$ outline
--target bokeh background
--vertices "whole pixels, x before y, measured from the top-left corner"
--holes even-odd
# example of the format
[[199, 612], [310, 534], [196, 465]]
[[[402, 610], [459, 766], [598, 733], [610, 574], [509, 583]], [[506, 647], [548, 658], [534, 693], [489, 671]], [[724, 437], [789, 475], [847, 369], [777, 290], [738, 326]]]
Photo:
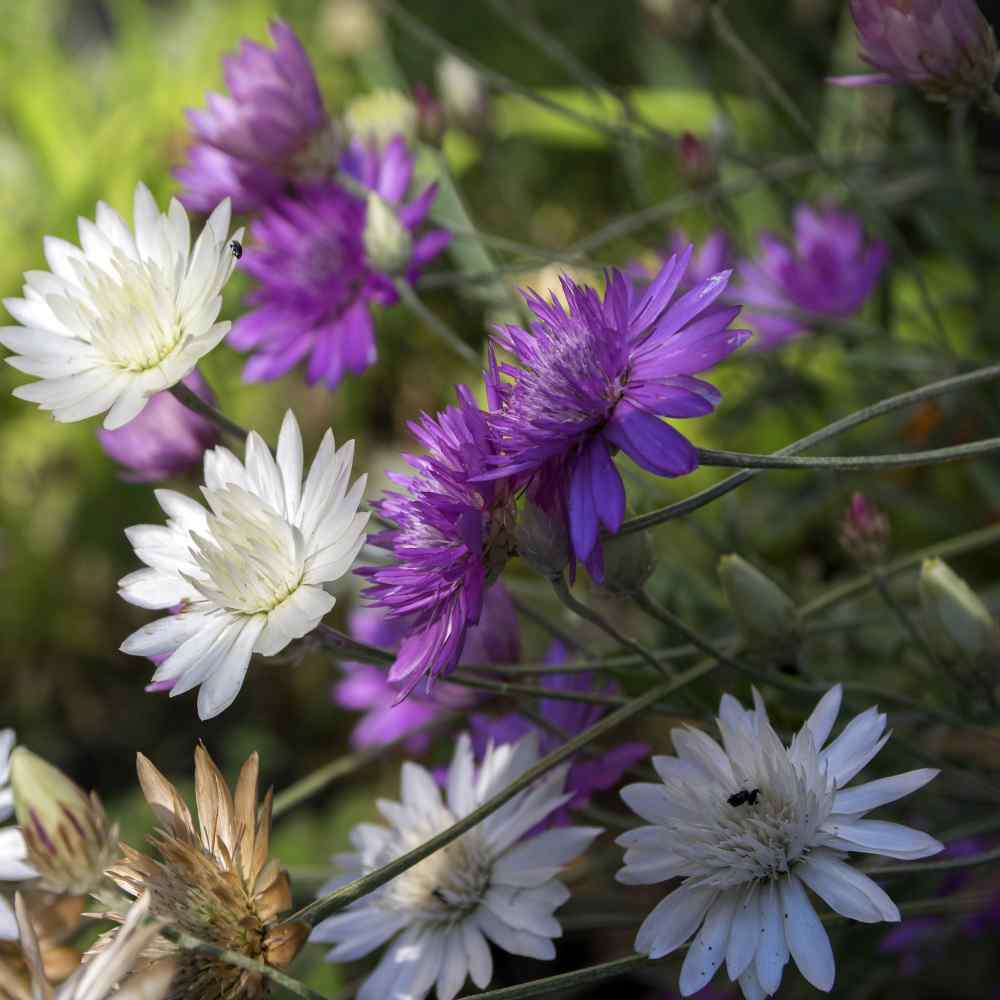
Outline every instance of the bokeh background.
[[[853, 30], [843, 4], [829, 0], [762, 0], [729, 6], [745, 42], [796, 97], [823, 155], [844, 167], [819, 173], [808, 146], [705, 24], [696, 1], [468, 3], [411, 0], [406, 9], [453, 45], [528, 88], [548, 88], [587, 114], [609, 114], [562, 58], [524, 36], [537, 24], [604, 85], [634, 101], [657, 126], [674, 135], [687, 131], [737, 150], [705, 190], [683, 177], [671, 147], [613, 139], [539, 109], [519, 94], [491, 90], [489, 118], [480, 130], [450, 128], [443, 149], [477, 228], [535, 251], [493, 250], [510, 283], [546, 284], [571, 246], [624, 215], [676, 199], [642, 228], [596, 245], [572, 264], [596, 269], [650, 255], [680, 226], [696, 238], [724, 224], [748, 253], [762, 226], [785, 232], [791, 208], [802, 199], [842, 198], [860, 186], [878, 207], [870, 228], [893, 241], [893, 269], [863, 317], [777, 353], [748, 356], [718, 373], [727, 401], [693, 436], [701, 446], [768, 452], [856, 407], [997, 356], [1000, 345], [1000, 236], [996, 208], [1000, 133], [985, 120], [960, 121], [911, 94], [832, 91], [823, 76], [856, 68]], [[339, 671], [329, 656], [313, 654], [294, 664], [255, 664], [237, 703], [216, 720], [198, 723], [191, 695], [176, 699], [143, 693], [151, 665], [117, 652], [118, 643], [148, 617], [116, 597], [116, 580], [136, 567], [122, 529], [161, 518], [149, 486], [127, 484], [94, 439], [96, 421], [61, 426], [8, 393], [23, 377], [4, 366], [0, 384], [0, 722], [87, 787], [97, 788], [134, 843], [149, 824], [134, 785], [134, 753], [141, 749], [172, 777], [187, 780], [195, 741], [203, 740], [230, 775], [250, 750], [261, 751], [265, 779], [280, 788], [346, 750], [353, 717], [333, 706], [327, 694]], [[184, 110], [221, 85], [220, 57], [245, 36], [266, 41], [268, 18], [284, 16], [304, 40], [332, 111], [379, 86], [436, 85], [440, 49], [417, 41], [358, 1], [176, 0], [0, 0], [0, 291], [18, 296], [23, 271], [43, 266], [42, 235], [76, 238], [76, 221], [102, 198], [129, 216], [135, 181], [143, 179], [161, 202], [177, 190], [169, 170], [182, 160], [187, 138]], [[802, 601], [855, 572], [837, 544], [837, 521], [852, 491], [861, 487], [891, 514], [895, 550], [901, 553], [995, 522], [1000, 514], [1000, 468], [992, 462], [872, 477], [777, 473], [656, 534], [654, 589], [675, 611], [719, 635], [732, 631], [713, 567], [721, 553], [736, 551], [763, 566]], [[330, 425], [340, 441], [354, 436], [375, 495], [408, 443], [405, 421], [450, 401], [452, 382], [476, 379], [420, 322], [398, 306], [378, 316], [379, 364], [336, 390], [308, 389], [297, 372], [275, 383], [243, 385], [240, 357], [223, 345], [202, 366], [226, 413], [273, 440], [285, 408], [296, 410], [311, 449]], [[915, 665], [904, 637], [876, 601], [864, 599], [830, 615], [830, 628], [803, 648], [801, 668], [811, 678], [853, 676], [900, 691], [949, 699], [944, 681]], [[280, 821], [275, 852], [300, 875], [304, 893], [353, 822], [370, 812], [373, 789], [392, 794], [399, 759], [390, 755]], [[930, 448], [1000, 433], [996, 388], [889, 417], [837, 443], [840, 454]], [[935, 830], [998, 813], [996, 744], [928, 726], [909, 738], [960, 766], [994, 774], [958, 797], [930, 796]], [[983, 996], [996, 987], [997, 959], [982, 939], [963, 937], [962, 967], [932, 951], [906, 988], [919, 996]], [[889, 996], [900, 970], [895, 956], [878, 954], [878, 934], [842, 931], [840, 997]], [[504, 297], [431, 277], [424, 298], [472, 343], [480, 343], [489, 324], [505, 317]], [[499, 985], [628, 952], [625, 931], [570, 936], [554, 967], [527, 962], [499, 966]], [[628, 470], [630, 499], [637, 512], [662, 505], [720, 477], [710, 470], [679, 482], [647, 480]], [[995, 610], [1000, 604], [996, 549], [954, 562]], [[605, 593], [588, 594], [651, 644], [673, 638]], [[297, 968], [328, 993], [344, 986], [344, 971], [319, 966], [313, 955]], [[549, 602], [542, 583], [514, 564], [510, 587], [527, 602]], [[668, 736], [654, 716], [632, 734], [665, 751]], [[248, 284], [241, 274], [228, 287], [224, 316], [236, 316]], [[525, 619], [524, 648], [537, 659], [548, 637]], [[656, 992], [656, 976], [600, 988]], [[802, 699], [777, 697], [790, 725], [802, 717]], [[334, 616], [341, 625], [357, 594], [348, 587]], [[771, 166], [795, 158], [802, 167], [772, 178]], [[913, 598], [913, 575], [899, 581], [903, 601]], [[962, 138], [964, 128], [977, 131], [976, 152]], [[457, 240], [455, 263], [474, 251]], [[719, 184], [741, 193], [717, 198]]]

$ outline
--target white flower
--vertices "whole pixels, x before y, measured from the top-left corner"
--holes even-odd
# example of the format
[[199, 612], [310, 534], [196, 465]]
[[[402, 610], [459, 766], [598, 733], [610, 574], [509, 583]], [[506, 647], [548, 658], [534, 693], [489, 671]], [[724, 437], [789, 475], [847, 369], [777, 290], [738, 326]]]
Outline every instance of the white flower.
[[[579, 827], [554, 827], [522, 841], [522, 837], [572, 797], [563, 791], [567, 766], [550, 771], [467, 833], [343, 911], [317, 924], [309, 940], [336, 944], [326, 957], [334, 961], [355, 960], [391, 941], [389, 948], [357, 994], [358, 1000], [422, 1000], [436, 984], [438, 1000], [453, 1000], [469, 975], [479, 989], [487, 987], [493, 973], [489, 939], [509, 953], [540, 959], [555, 958], [553, 939], [562, 935], [561, 926], [553, 914], [571, 895], [555, 876], [586, 849], [600, 829]], [[336, 858], [352, 877], [373, 871], [450, 826], [514, 781], [538, 759], [537, 739], [533, 734], [514, 744], [489, 747], [477, 775], [469, 735], [460, 736], [448, 774], [445, 798], [433, 777], [423, 767], [407, 762], [402, 767], [402, 803], [379, 800], [376, 805], [390, 827], [361, 823], [351, 833], [355, 852]], [[321, 895], [345, 881], [341, 879], [323, 887]]]
[[36, 403], [62, 422], [81, 420], [107, 411], [103, 426], [113, 430], [138, 416], [151, 396], [180, 382], [227, 333], [230, 323], [215, 323], [221, 307], [221, 291], [232, 273], [235, 258], [229, 247], [230, 204], [227, 198], [215, 209], [192, 249], [188, 216], [178, 201], [172, 199], [167, 215], [160, 214], [149, 190], [140, 182], [134, 196], [134, 236], [119, 214], [101, 201], [96, 207], [96, 224], [81, 218], [78, 223], [81, 249], [57, 237], [45, 237], [44, 250], [51, 271], [28, 271], [22, 299], [6, 299], [3, 304], [21, 326], [0, 328], [0, 343], [16, 353], [6, 361], [17, 369], [42, 380], [15, 388], [13, 395]]
[[675, 728], [671, 735], [678, 755], [652, 758], [663, 784], [635, 784], [622, 789], [622, 799], [651, 825], [626, 832], [617, 842], [628, 849], [617, 881], [641, 886], [676, 878], [685, 880], [653, 909], [639, 929], [635, 949], [656, 959], [671, 953], [697, 932], [681, 968], [680, 991], [685, 997], [705, 987], [724, 960], [730, 979], [738, 982], [748, 1000], [774, 994], [790, 956], [811, 985], [828, 992], [834, 983], [834, 959], [829, 939], [807, 895], [807, 886], [841, 915], [866, 923], [900, 920], [898, 909], [875, 882], [842, 860], [852, 851], [910, 860], [936, 854], [943, 846], [927, 834], [893, 823], [864, 819], [866, 812], [915, 791], [936, 776], [936, 770], [922, 769], [844, 789], [845, 785], [872, 760], [888, 739], [885, 716], [873, 707], [855, 717], [824, 750], [841, 704], [840, 685], [827, 692], [786, 750], [772, 727], [760, 696], [754, 691], [755, 710], [747, 712], [729, 694], [722, 697], [718, 721], [723, 747], [701, 731]]
[[[27, 861], [27, 848], [20, 829], [12, 826], [0, 829], [0, 880], [17, 882], [34, 877], [37, 873]], [[10, 770], [10, 757], [15, 741], [14, 729], [7, 728], [0, 731], [0, 823], [9, 818], [13, 812], [13, 794], [9, 784]], [[11, 940], [19, 937], [14, 913], [6, 899], [0, 895], [0, 940]]]
[[155, 682], [173, 681], [172, 697], [201, 685], [197, 708], [201, 719], [216, 716], [232, 703], [240, 689], [253, 652], [270, 657], [313, 630], [333, 607], [336, 599], [324, 588], [347, 573], [363, 543], [368, 514], [357, 513], [367, 479], [363, 475], [348, 489], [354, 450], [353, 440], [336, 451], [332, 433], [327, 431], [303, 484], [303, 445], [295, 416], [287, 412], [280, 431], [276, 461], [260, 436], [252, 431], [247, 437], [245, 465], [223, 446], [205, 452], [203, 494], [210, 509], [176, 491], [156, 490], [157, 499], [168, 518], [166, 526], [138, 525], [125, 531], [139, 558], [148, 566], [120, 580], [120, 596], [140, 607], [165, 610], [181, 604], [181, 612], [159, 619], [135, 632], [121, 645], [123, 652], [150, 657], [167, 656], [154, 675]]

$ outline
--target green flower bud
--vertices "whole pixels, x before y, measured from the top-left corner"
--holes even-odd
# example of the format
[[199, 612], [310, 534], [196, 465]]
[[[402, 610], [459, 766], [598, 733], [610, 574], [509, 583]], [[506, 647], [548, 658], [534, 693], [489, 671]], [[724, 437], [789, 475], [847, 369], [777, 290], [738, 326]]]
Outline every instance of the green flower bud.
[[367, 199], [366, 219], [363, 237], [365, 252], [369, 263], [377, 270], [392, 275], [401, 273], [409, 262], [412, 250], [412, 238], [409, 231], [402, 223], [391, 206], [375, 192], [369, 192]]
[[763, 573], [738, 555], [730, 553], [719, 560], [718, 573], [729, 604], [740, 631], [751, 647], [767, 651], [771, 659], [783, 662], [793, 658], [798, 638], [798, 623], [795, 603], [785, 592]]
[[552, 519], [537, 505], [527, 501], [518, 518], [515, 535], [517, 551], [533, 570], [548, 578], [560, 577], [567, 564], [569, 556], [569, 543], [564, 524], [558, 519]]
[[608, 540], [604, 546], [604, 587], [613, 593], [630, 594], [641, 591], [653, 571], [655, 564], [654, 554], [646, 531], [641, 531]]
[[118, 827], [109, 823], [96, 793], [88, 795], [58, 769], [22, 746], [13, 751], [10, 761], [10, 777], [16, 816], [25, 840], [29, 861], [41, 875], [43, 887], [57, 893], [85, 895], [101, 884], [105, 871], [118, 857]]
[[922, 563], [919, 587], [925, 630], [928, 641], [938, 654], [948, 659], [980, 657], [991, 649], [997, 641], [997, 626], [988, 609], [968, 585], [940, 559], [928, 559]]
[[344, 124], [349, 134], [383, 147], [396, 135], [401, 135], [408, 144], [416, 140], [418, 125], [418, 110], [416, 104], [407, 96], [398, 90], [382, 89], [355, 98], [348, 106], [344, 116]]

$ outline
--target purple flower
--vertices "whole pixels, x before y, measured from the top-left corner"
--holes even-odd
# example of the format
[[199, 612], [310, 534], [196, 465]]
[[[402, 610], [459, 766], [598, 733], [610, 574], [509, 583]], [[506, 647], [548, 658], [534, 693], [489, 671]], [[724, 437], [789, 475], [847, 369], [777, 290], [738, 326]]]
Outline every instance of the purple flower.
[[888, 256], [887, 246], [878, 240], [865, 244], [861, 221], [851, 213], [831, 208], [818, 210], [801, 204], [794, 214], [794, 239], [791, 247], [770, 233], [761, 235], [759, 258], [742, 262], [738, 270], [740, 282], [736, 291], [747, 308], [742, 319], [757, 329], [753, 347], [765, 350], [805, 334], [811, 319], [846, 319], [856, 314], [872, 292], [879, 279]]
[[846, 552], [861, 563], [877, 563], [884, 557], [890, 536], [890, 525], [888, 517], [862, 494], [856, 491], [852, 497], [848, 508], [841, 521], [839, 541]]
[[716, 365], [749, 338], [749, 332], [729, 328], [740, 307], [712, 307], [726, 288], [731, 272], [720, 272], [673, 299], [688, 271], [693, 247], [682, 254], [669, 259], [646, 289], [640, 292], [619, 270], [609, 273], [605, 295], [562, 276], [565, 309], [554, 296], [548, 302], [532, 291], [523, 294], [536, 319], [528, 331], [512, 325], [499, 330], [498, 343], [514, 354], [522, 366], [500, 365], [500, 369], [509, 379], [501, 408], [493, 418], [503, 454], [491, 461], [495, 475], [532, 477], [530, 497], [550, 515], [566, 518], [574, 555], [600, 580], [599, 525], [614, 533], [620, 525], [625, 511], [625, 487], [611, 457], [619, 448], [647, 471], [664, 476], [683, 476], [698, 467], [696, 447], [660, 417], [689, 418], [711, 413], [722, 396], [713, 386], [693, 376]]
[[[626, 771], [650, 752], [647, 745], [637, 742], [627, 742], [592, 756], [581, 753], [574, 757], [566, 782], [566, 790], [574, 795], [550, 820], [547, 825], [567, 825], [570, 821], [569, 810], [586, 807], [595, 792], [607, 790], [617, 785]], [[540, 698], [537, 712], [549, 726], [539, 730], [541, 754], [546, 754], [560, 746], [567, 740], [595, 724], [606, 712], [606, 706], [555, 698]], [[497, 717], [475, 712], [469, 719], [469, 727], [477, 757], [482, 758], [490, 741], [497, 744], [514, 742], [539, 727], [531, 720], [515, 713]], [[612, 680], [604, 685], [597, 682], [595, 675], [589, 672], [543, 674], [540, 685], [554, 691], [618, 694], [617, 686]], [[546, 658], [547, 664], [556, 665], [566, 662], [566, 651], [561, 643], [554, 642]]]
[[[224, 77], [230, 95], [207, 94], [207, 109], [187, 111], [196, 138], [188, 153], [188, 162], [173, 172], [184, 187], [180, 200], [190, 209], [208, 213], [227, 195], [238, 212], [258, 211], [286, 191], [291, 178], [300, 174], [311, 158], [309, 148], [319, 136], [328, 137], [330, 126], [309, 58], [290, 26], [279, 20], [269, 26], [275, 49], [244, 39], [238, 52], [224, 57]], [[330, 172], [335, 166], [335, 156], [329, 164]]]
[[[346, 676], [333, 686], [333, 700], [342, 707], [366, 713], [351, 733], [351, 744], [358, 749], [392, 742], [407, 733], [425, 726], [450, 711], [467, 709], [479, 700], [474, 690], [442, 682], [426, 693], [416, 688], [407, 700], [399, 701], [401, 687], [390, 682], [385, 669], [365, 664], [345, 662]], [[510, 595], [499, 581], [486, 594], [479, 624], [469, 629], [462, 662], [483, 663], [514, 663], [520, 658], [519, 623]], [[350, 614], [350, 632], [353, 637], [371, 645], [392, 649], [404, 638], [409, 627], [407, 619], [389, 619], [381, 609], [357, 608]], [[431, 733], [418, 731], [405, 740], [404, 747], [413, 754], [424, 754], [431, 741]]]
[[[736, 262], [730, 237], [722, 230], [715, 230], [706, 237], [699, 248], [692, 255], [686, 272], [678, 287], [679, 291], [684, 292], [708, 281], [721, 272], [734, 270]], [[677, 230], [671, 234], [670, 240], [659, 252], [659, 267], [663, 266], [673, 256], [681, 257], [691, 242], [683, 231]], [[626, 266], [626, 272], [634, 281], [643, 284], [655, 277], [657, 272], [651, 270], [641, 263], [636, 262]]]
[[[466, 386], [457, 386], [458, 403], [432, 417], [425, 413], [408, 427], [427, 452], [423, 456], [405, 456], [416, 474], [391, 476], [405, 492], [388, 491], [372, 508], [394, 527], [369, 536], [370, 543], [391, 552], [395, 561], [391, 565], [363, 567], [355, 571], [372, 581], [365, 596], [391, 618], [407, 617], [410, 623], [388, 678], [407, 695], [424, 675], [430, 680], [450, 672], [460, 661], [468, 630], [479, 621], [486, 591], [499, 574], [512, 549], [514, 509], [511, 503], [511, 483], [481, 479], [496, 453], [495, 438], [486, 413], [481, 411]], [[496, 407], [500, 391], [493, 369], [485, 374], [490, 408]]]
[[[255, 351], [242, 374], [250, 382], [279, 378], [308, 356], [306, 382], [334, 388], [347, 372], [360, 373], [377, 360], [371, 304], [392, 305], [399, 299], [391, 276], [374, 269], [366, 254], [366, 222], [370, 209], [361, 198], [333, 182], [298, 186], [293, 194], [281, 196], [251, 226], [252, 243], [244, 252], [240, 266], [260, 283], [247, 299], [254, 309], [235, 322], [228, 341], [235, 349]], [[401, 137], [396, 137], [381, 151], [355, 141], [345, 154], [341, 166], [359, 183], [376, 193], [395, 213], [407, 239], [424, 223], [437, 189], [432, 185], [406, 205], [402, 201], [412, 177], [413, 161]], [[405, 269], [407, 280], [415, 280], [422, 266], [447, 245], [449, 233], [433, 229], [412, 241]]]
[[[121, 477], [128, 482], [155, 482], [180, 474], [202, 463], [204, 452], [218, 443], [219, 435], [215, 426], [209, 421], [195, 413], [174, 398], [168, 390], [154, 395], [139, 415], [122, 427], [109, 431], [102, 428], [97, 431], [97, 438], [101, 446], [110, 457], [129, 470]], [[195, 370], [181, 381], [207, 403], [214, 405], [215, 400], [207, 381]]]
[[830, 82], [844, 86], [863, 86], [898, 83], [917, 86], [933, 98], [943, 100], [978, 100], [988, 104], [993, 98], [993, 83], [996, 75], [997, 53], [993, 31], [974, 0], [851, 0], [851, 10], [857, 27], [862, 58], [879, 72], [872, 74], [832, 78]]

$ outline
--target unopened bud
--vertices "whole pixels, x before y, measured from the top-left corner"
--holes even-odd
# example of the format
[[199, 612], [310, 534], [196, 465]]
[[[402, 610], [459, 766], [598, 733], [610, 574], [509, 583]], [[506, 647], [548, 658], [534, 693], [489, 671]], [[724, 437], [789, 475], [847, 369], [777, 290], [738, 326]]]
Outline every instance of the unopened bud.
[[367, 260], [374, 269], [392, 275], [400, 274], [409, 262], [412, 251], [412, 237], [391, 206], [376, 192], [370, 192], [367, 197], [366, 218], [363, 239]]
[[418, 108], [410, 98], [398, 90], [382, 89], [360, 96], [350, 102], [344, 116], [344, 124], [348, 133], [366, 143], [372, 143], [383, 148], [393, 137], [400, 135], [409, 145], [416, 139], [418, 124]]
[[997, 626], [989, 611], [972, 589], [940, 559], [928, 559], [922, 564], [919, 587], [926, 635], [934, 650], [949, 660], [960, 657], [975, 659], [993, 649], [997, 641]]
[[381, 28], [379, 18], [370, 0], [329, 0], [322, 16], [321, 28], [330, 49], [339, 56], [352, 57], [365, 53], [379, 40]]
[[842, 547], [850, 556], [860, 563], [880, 563], [885, 555], [890, 535], [889, 519], [861, 493], [855, 493], [841, 522], [839, 539]]
[[16, 816], [25, 840], [29, 861], [38, 871], [44, 887], [56, 893], [86, 895], [101, 883], [105, 870], [118, 856], [118, 826], [109, 823], [96, 793], [88, 795], [58, 769], [25, 748], [19, 746], [11, 755], [10, 771]]
[[419, 82], [414, 85], [413, 96], [417, 111], [417, 126], [418, 136], [420, 140], [433, 146], [439, 146], [446, 128], [445, 111], [442, 103], [432, 91], [425, 85]]
[[654, 30], [670, 40], [686, 40], [696, 35], [705, 22], [706, 17], [704, 0], [642, 0], [642, 4]]
[[682, 134], [678, 145], [677, 156], [678, 169], [682, 177], [692, 186], [697, 186], [712, 180], [716, 173], [716, 163], [714, 153], [710, 145], [689, 131]]
[[796, 606], [790, 597], [766, 575], [738, 555], [732, 554], [721, 557], [718, 567], [719, 578], [740, 631], [751, 646], [766, 652], [773, 659], [784, 663], [794, 651], [798, 638]]
[[469, 129], [474, 130], [483, 124], [488, 106], [486, 91], [481, 78], [475, 70], [462, 60], [452, 55], [446, 55], [437, 64], [437, 76], [438, 90], [447, 114], [459, 124]]
[[632, 594], [642, 590], [652, 573], [655, 566], [655, 559], [647, 531], [640, 531], [610, 539], [605, 543], [603, 556], [604, 568], [603, 586], [612, 593]]
[[518, 554], [538, 573], [548, 578], [560, 577], [569, 560], [569, 540], [565, 525], [560, 519], [552, 518], [540, 507], [530, 501], [525, 504], [519, 516], [515, 535]]

